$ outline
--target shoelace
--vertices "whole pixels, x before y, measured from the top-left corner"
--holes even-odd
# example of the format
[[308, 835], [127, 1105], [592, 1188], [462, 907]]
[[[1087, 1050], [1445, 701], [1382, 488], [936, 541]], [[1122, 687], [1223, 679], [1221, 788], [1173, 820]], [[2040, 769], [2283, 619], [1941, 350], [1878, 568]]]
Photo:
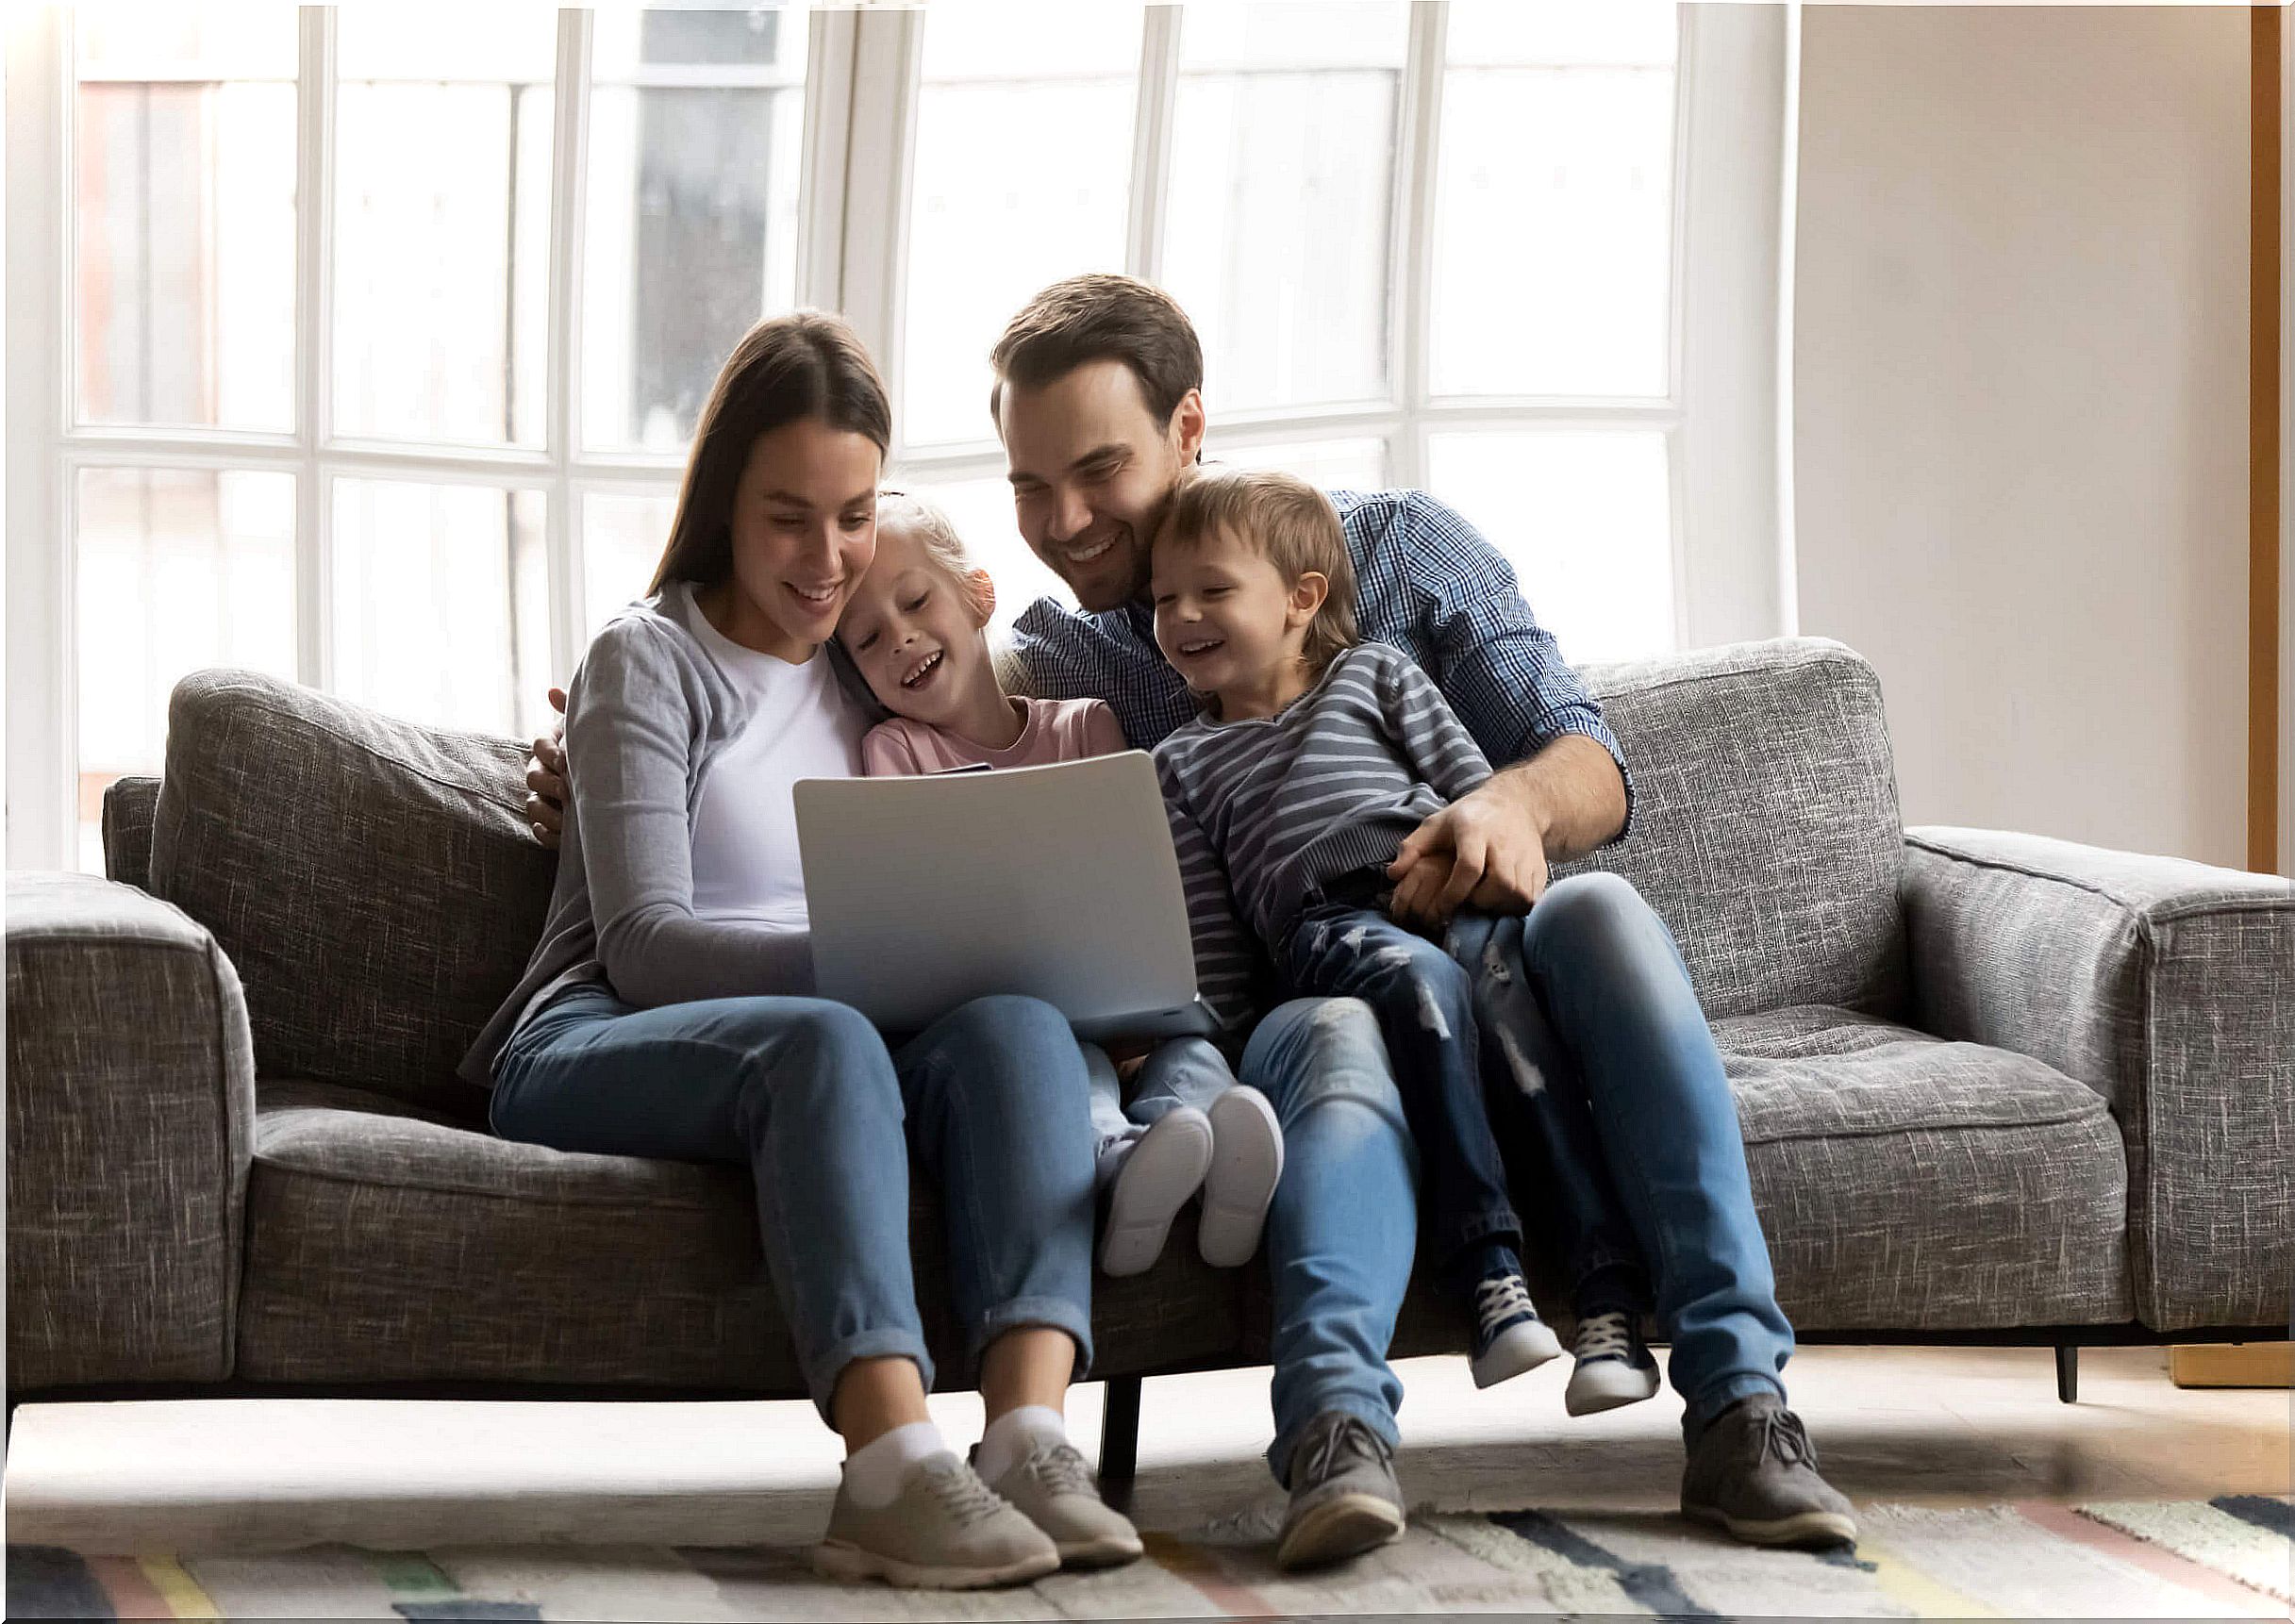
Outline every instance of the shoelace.
[[1631, 1324], [1627, 1315], [1620, 1310], [1591, 1315], [1579, 1322], [1573, 1345], [1574, 1356], [1581, 1361], [1607, 1358], [1630, 1359], [1632, 1352]]
[[949, 1469], [930, 1472], [926, 1475], [936, 1496], [954, 1525], [960, 1529], [994, 1516], [1006, 1503], [968, 1467], [959, 1466]]
[[1038, 1448], [1023, 1461], [1021, 1470], [1032, 1475], [1054, 1494], [1083, 1494], [1097, 1497], [1098, 1492], [1084, 1460], [1073, 1444], [1063, 1443], [1054, 1446]]
[[1309, 1434], [1291, 1463], [1290, 1482], [1293, 1489], [1326, 1480], [1343, 1465], [1347, 1457], [1367, 1459], [1390, 1471], [1394, 1452], [1386, 1440], [1355, 1417], [1342, 1417], [1332, 1425]]
[[1477, 1317], [1484, 1330], [1491, 1330], [1521, 1314], [1536, 1314], [1535, 1306], [1521, 1275], [1503, 1275], [1484, 1279], [1477, 1287]]
[[1816, 1467], [1816, 1454], [1801, 1418], [1788, 1410], [1780, 1408], [1765, 1412], [1756, 1423], [1759, 1429], [1755, 1446], [1755, 1464], [1756, 1467], [1772, 1453], [1782, 1465]]

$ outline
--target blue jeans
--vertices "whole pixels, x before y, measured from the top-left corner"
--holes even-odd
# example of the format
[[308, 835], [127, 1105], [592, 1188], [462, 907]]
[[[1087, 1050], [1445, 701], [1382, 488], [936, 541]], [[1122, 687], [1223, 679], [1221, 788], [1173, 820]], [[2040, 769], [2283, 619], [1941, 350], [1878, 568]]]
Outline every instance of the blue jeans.
[[1470, 971], [1442, 947], [1352, 899], [1313, 902], [1301, 913], [1275, 955], [1289, 991], [1301, 995], [1350, 996], [1362, 1000], [1378, 1018], [1420, 1161], [1424, 1205], [1422, 1239], [1435, 1261], [1460, 1284], [1456, 1270], [1494, 1242], [1519, 1251], [1522, 1228], [1509, 1198], [1506, 1168], [1484, 1104], [1482, 1047]]
[[497, 1062], [489, 1119], [499, 1135], [569, 1151], [744, 1164], [754, 1173], [763, 1253], [812, 1399], [826, 1418], [839, 1375], [854, 1358], [892, 1355], [912, 1358], [928, 1388], [934, 1378], [915, 1299], [910, 1259], [908, 1168], [912, 1155], [943, 1187], [954, 1301], [969, 1366], [1002, 1333], [1023, 1326], [1056, 1326], [1075, 1339], [1079, 1380], [1091, 1361], [1089, 1304], [1093, 1191], [1083, 1059], [1063, 1018], [1036, 999], [990, 996], [963, 1005], [895, 1051], [851, 1007], [821, 999], [757, 996], [632, 1009], [598, 985], [562, 991], [517, 1029]]
[[1203, 1111], [1236, 1083], [1235, 1075], [1216, 1045], [1200, 1036], [1163, 1041], [1148, 1053], [1135, 1076], [1132, 1099], [1126, 1103], [1118, 1071], [1104, 1049], [1089, 1042], [1081, 1046], [1089, 1082], [1089, 1114], [1095, 1152], [1104, 1151], [1111, 1144], [1138, 1137], [1162, 1117], [1184, 1105]]
[[[1685, 1401], [1684, 1431], [1691, 1438], [1727, 1404], [1756, 1393], [1784, 1394], [1779, 1376], [1793, 1349], [1793, 1332], [1775, 1301], [1773, 1272], [1753, 1201], [1740, 1131], [1724, 1069], [1679, 952], [1669, 931], [1630, 883], [1613, 874], [1590, 871], [1556, 882], [1511, 931], [1503, 928], [1482, 946], [1538, 992], [1555, 1039], [1571, 1062], [1543, 1070], [1547, 1087], [1581, 1096], [1625, 1224], [1655, 1275], [1655, 1315], [1668, 1343], [1671, 1383]], [[1509, 1144], [1538, 1154], [1541, 1134], [1512, 1108], [1500, 1108]]]

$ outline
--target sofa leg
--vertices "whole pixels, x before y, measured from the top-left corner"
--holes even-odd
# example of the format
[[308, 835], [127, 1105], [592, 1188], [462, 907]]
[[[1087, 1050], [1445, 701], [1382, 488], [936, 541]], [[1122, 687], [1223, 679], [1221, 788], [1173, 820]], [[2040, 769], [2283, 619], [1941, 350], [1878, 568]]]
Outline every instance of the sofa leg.
[[1132, 1497], [1137, 1460], [1138, 1429], [1140, 1411], [1142, 1377], [1116, 1377], [1106, 1380], [1098, 1477], [1103, 1499], [1109, 1506], [1120, 1511], [1128, 1510]]
[[2076, 1345], [2057, 1345], [2054, 1351], [2057, 1386], [2059, 1400], [2066, 1404], [2077, 1403], [2078, 1369], [2079, 1351]]

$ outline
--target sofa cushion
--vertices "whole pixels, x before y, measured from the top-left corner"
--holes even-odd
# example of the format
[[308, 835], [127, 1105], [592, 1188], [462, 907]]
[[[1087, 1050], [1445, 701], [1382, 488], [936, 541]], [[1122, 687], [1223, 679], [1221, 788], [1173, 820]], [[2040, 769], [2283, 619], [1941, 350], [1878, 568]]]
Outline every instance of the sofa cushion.
[[243, 980], [258, 1074], [341, 1083], [475, 1119], [484, 1098], [454, 1076], [464, 1052], [524, 969], [548, 901], [556, 860], [532, 838], [523, 813], [523, 749], [512, 742], [419, 727], [269, 676], [214, 670], [185, 678], [171, 699], [166, 765], [152, 828], [150, 888], [209, 928]]
[[[647, 1384], [801, 1396], [805, 1387], [761, 1258], [752, 1181], [743, 1168], [565, 1152], [512, 1141], [438, 1117], [422, 1120], [386, 1096], [294, 1080], [259, 1086], [237, 1368], [245, 1379], [302, 1383], [441, 1380]], [[1195, 1257], [1190, 1218], [1175, 1228], [1164, 1265], [1148, 1277], [1094, 1283], [1094, 1324], [1102, 1375], [1232, 1363], [1240, 1347], [1235, 1282], [1257, 1270], [1212, 1272]], [[924, 1329], [946, 1386], [968, 1384], [948, 1303], [946, 1252], [937, 1195], [920, 1186], [911, 1196], [914, 1263]]]
[[2036, 1060], [1997, 1049], [1943, 1040], [1837, 1006], [1801, 1006], [1714, 1023], [1735, 1095], [1755, 1201], [1768, 1237], [1783, 1308], [1794, 1323], [1829, 1330], [2037, 1326], [2125, 1321], [2133, 1313], [2126, 1252], [2125, 1168], [2119, 1134], [2101, 1095]]
[[1605, 868], [1631, 880], [1673, 932], [1708, 1017], [1728, 1017], [1795, 1004], [1834, 1004], [1902, 1016], [1907, 1003], [1904, 935], [1898, 897], [1903, 838], [1879, 683], [1870, 665], [1830, 639], [1795, 638], [1700, 650], [1638, 663], [1588, 667], [1585, 675], [1618, 737], [1638, 786], [1635, 829], [1627, 840], [1555, 872]]

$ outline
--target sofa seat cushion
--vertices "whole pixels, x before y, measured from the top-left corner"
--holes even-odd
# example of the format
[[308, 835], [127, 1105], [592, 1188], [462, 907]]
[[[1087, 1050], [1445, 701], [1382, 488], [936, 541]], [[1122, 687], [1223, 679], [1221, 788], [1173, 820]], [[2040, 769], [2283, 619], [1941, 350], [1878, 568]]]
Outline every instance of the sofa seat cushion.
[[[805, 1387], [761, 1258], [751, 1177], [742, 1167], [569, 1152], [501, 1139], [436, 1110], [419, 1114], [391, 1097], [335, 1085], [284, 1079], [258, 1085], [237, 1370], [250, 1380], [311, 1383], [441, 1380], [671, 1385], [801, 1397]], [[1232, 1361], [1239, 1343], [1239, 1270], [1215, 1274], [1194, 1257], [1191, 1226], [1175, 1227], [1167, 1263], [1146, 1278], [1095, 1282], [1094, 1320], [1103, 1375]], [[938, 1195], [921, 1186], [912, 1192], [911, 1227], [922, 1318], [945, 1386], [970, 1384], [947, 1297], [947, 1264]]]
[[1810, 1330], [1981, 1328], [2126, 1321], [2132, 1314], [2125, 1245], [2125, 1168], [2120, 1137], [2101, 1095], [2037, 1060], [1994, 1048], [1947, 1041], [1843, 1007], [1804, 1005], [1713, 1023], [1736, 1099], [1751, 1177], [1788, 1317]]

